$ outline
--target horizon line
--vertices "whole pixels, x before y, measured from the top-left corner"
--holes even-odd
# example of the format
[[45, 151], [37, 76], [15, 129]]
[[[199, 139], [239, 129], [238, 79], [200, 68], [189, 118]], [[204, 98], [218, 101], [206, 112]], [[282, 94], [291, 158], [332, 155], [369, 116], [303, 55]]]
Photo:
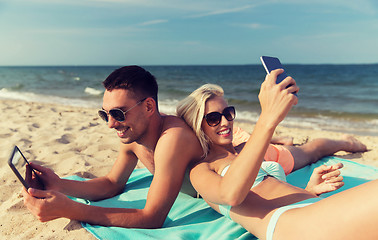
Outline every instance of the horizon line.
[[[175, 66], [179, 67], [186, 66], [250, 66], [261, 65], [261, 63], [248, 63], [242, 64], [244, 63], [234, 64], [229, 64], [223, 63], [225, 64], [71, 64], [49, 65], [45, 64], [37, 65], [0, 65], [0, 67], [105, 67], [126, 66], [134, 65], [143, 66]], [[282, 65], [377, 65], [378, 63], [378, 62], [376, 63], [285, 63]]]

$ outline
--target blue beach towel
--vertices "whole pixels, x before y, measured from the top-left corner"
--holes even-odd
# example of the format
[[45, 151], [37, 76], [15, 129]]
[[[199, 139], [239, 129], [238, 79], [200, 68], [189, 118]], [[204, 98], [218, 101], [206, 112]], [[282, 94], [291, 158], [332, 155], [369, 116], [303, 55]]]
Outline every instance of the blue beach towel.
[[[196, 199], [180, 192], [164, 224], [163, 228], [159, 229], [142, 229], [111, 227], [105, 227], [82, 222], [83, 227], [97, 238], [110, 240], [123, 239], [213, 239], [221, 240], [224, 239], [257, 239], [238, 224], [219, 214], [208, 206], [202, 199]], [[287, 181], [292, 184], [299, 187], [304, 188], [313, 170], [322, 164], [331, 165], [341, 161], [345, 167], [341, 170], [344, 178], [345, 185], [340, 189], [331, 193], [323, 194], [322, 197], [327, 197], [333, 194], [378, 178], [378, 168], [364, 165], [354, 162], [334, 157], [326, 157], [316, 163], [299, 170], [287, 176]], [[145, 204], [149, 186], [152, 180], [152, 176], [147, 169], [136, 169], [132, 174], [123, 193], [112, 198], [100, 201], [89, 201], [81, 199], [73, 198], [76, 201], [90, 205], [106, 207], [133, 208], [142, 209]], [[85, 179], [75, 176], [71, 176], [70, 179], [79, 180]]]

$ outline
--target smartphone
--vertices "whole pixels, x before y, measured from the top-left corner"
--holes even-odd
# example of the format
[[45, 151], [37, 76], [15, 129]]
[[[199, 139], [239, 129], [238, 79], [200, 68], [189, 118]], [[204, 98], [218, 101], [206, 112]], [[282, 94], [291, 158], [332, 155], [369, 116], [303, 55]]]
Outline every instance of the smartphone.
[[[261, 56], [260, 59], [268, 75], [270, 72], [276, 69], [284, 69], [279, 59], [275, 57], [263, 56]], [[283, 81], [287, 76], [288, 75], [284, 72], [277, 76], [276, 84], [277, 82], [277, 84]], [[293, 94], [297, 96], [296, 92], [295, 94], [294, 92]], [[288, 88], [290, 86], [289, 84]]]
[[[275, 57], [263, 56], [261, 56], [260, 59], [268, 75], [270, 72], [276, 69], [283, 69], [283, 67], [279, 59]], [[277, 76], [277, 83], [279, 83], [284, 80], [287, 76], [285, 72], [283, 72], [283, 73]]]
[[46, 188], [45, 187], [42, 180], [38, 175], [34, 169], [29, 165], [29, 163], [20, 150], [17, 146], [15, 146], [12, 151], [11, 155], [8, 161], [8, 164], [16, 176], [26, 189], [28, 189], [31, 187], [38, 189], [44, 190]]

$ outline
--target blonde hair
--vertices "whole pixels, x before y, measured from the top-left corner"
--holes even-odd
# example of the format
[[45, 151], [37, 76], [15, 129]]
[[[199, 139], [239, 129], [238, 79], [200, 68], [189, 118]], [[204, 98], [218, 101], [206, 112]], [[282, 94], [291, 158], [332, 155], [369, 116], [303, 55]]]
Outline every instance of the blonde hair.
[[192, 128], [200, 142], [202, 148], [204, 153], [203, 157], [205, 158], [207, 155], [209, 150], [210, 140], [203, 131], [201, 127], [205, 111], [205, 105], [208, 100], [213, 98], [217, 96], [223, 96], [224, 92], [222, 88], [218, 85], [212, 84], [205, 84], [194, 91], [187, 97], [181, 101], [179, 103], [176, 109], [176, 114], [181, 118]]

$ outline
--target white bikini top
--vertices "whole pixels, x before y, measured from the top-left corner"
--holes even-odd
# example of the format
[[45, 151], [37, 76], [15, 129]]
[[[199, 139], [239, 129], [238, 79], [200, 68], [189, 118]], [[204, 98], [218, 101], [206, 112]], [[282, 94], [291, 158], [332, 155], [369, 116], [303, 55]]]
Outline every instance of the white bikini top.
[[[280, 180], [286, 182], [286, 176], [283, 169], [281, 165], [276, 162], [270, 161], [263, 161], [260, 169], [253, 185], [252, 188], [256, 186], [262, 182], [266, 176], [270, 176]], [[229, 169], [230, 165], [228, 165], [222, 170], [221, 175], [223, 177]]]

